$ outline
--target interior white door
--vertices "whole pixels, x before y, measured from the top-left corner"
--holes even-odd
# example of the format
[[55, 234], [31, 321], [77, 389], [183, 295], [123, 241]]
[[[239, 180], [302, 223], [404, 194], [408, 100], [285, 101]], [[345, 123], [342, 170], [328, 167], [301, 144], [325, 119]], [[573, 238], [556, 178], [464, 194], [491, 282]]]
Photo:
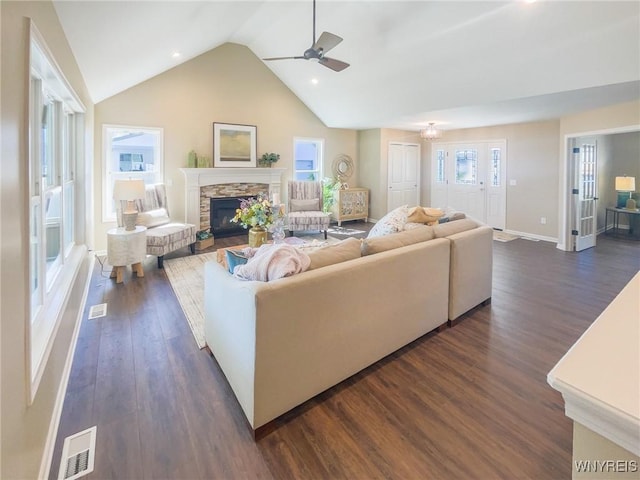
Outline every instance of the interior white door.
[[574, 183], [574, 194], [575, 200], [574, 204], [576, 224], [575, 232], [575, 250], [579, 251], [596, 246], [596, 231], [597, 227], [596, 214], [597, 186], [597, 144], [594, 140], [573, 146], [574, 164], [575, 168]]
[[410, 206], [414, 206], [419, 204], [419, 186], [420, 164], [420, 147], [418, 144], [396, 143], [390, 143], [388, 155], [388, 211], [406, 204]]
[[482, 222], [486, 222], [485, 209], [485, 202], [486, 188], [485, 184], [486, 172], [486, 159], [485, 150], [482, 145], [472, 144], [460, 144], [453, 147], [449, 152], [449, 172], [447, 176], [449, 180], [448, 187], [448, 198], [449, 206], [455, 209], [466, 213], [466, 215]]

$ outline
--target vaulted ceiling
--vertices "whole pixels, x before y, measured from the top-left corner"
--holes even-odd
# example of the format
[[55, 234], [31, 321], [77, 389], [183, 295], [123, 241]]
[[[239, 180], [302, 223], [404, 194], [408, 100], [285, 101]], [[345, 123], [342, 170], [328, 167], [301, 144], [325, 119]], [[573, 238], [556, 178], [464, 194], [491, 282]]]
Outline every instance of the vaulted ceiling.
[[[358, 129], [384, 127], [417, 130], [434, 121], [443, 129], [463, 128], [541, 120], [640, 98], [640, 1], [523, 1], [498, 2], [460, 1], [320, 1], [317, 5], [317, 35], [326, 30], [345, 39], [327, 55], [352, 64], [340, 74], [311, 61], [289, 60], [264, 62], [327, 126]], [[248, 46], [258, 58], [300, 55], [312, 44], [312, 0], [212, 1], [84, 1], [54, 0], [55, 7], [94, 102], [100, 101], [224, 43], [233, 42]]]

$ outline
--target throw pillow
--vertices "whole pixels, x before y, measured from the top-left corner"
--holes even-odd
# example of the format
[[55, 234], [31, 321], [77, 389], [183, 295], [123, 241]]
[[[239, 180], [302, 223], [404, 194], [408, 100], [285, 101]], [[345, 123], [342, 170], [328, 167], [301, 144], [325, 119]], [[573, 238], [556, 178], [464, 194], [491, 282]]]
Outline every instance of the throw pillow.
[[137, 221], [137, 225], [146, 226], [144, 227], [151, 228], [157, 226], [166, 224], [170, 222], [167, 210], [164, 208], [159, 208], [138, 213]]
[[311, 199], [290, 199], [290, 211], [320, 211], [320, 203], [319, 198], [315, 198]]
[[234, 268], [237, 266], [246, 264], [249, 258], [240, 251], [236, 251], [228, 249], [225, 252], [229, 273], [234, 273]]
[[338, 263], [358, 258], [361, 256], [361, 241], [355, 238], [348, 238], [332, 246], [331, 245], [308, 253], [311, 262], [308, 270], [312, 270]]
[[386, 214], [383, 218], [378, 221], [370, 231], [367, 238], [372, 238], [386, 235], [402, 231], [407, 220], [408, 212], [408, 205], [404, 205], [397, 208]]

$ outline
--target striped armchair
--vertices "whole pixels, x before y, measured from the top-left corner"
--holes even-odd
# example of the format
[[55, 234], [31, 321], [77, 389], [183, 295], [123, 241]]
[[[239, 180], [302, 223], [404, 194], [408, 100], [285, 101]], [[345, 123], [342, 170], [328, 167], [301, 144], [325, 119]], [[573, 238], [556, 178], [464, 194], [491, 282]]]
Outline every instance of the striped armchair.
[[[163, 268], [163, 259], [165, 254], [189, 245], [191, 253], [195, 253], [196, 231], [195, 225], [170, 221], [165, 188], [165, 184], [145, 185], [145, 199], [137, 200], [136, 205], [138, 213], [137, 225], [147, 226], [146, 237], [147, 246], [146, 250], [147, 254], [157, 256], [158, 268]], [[126, 201], [117, 208], [118, 227], [123, 225], [121, 212], [126, 203]]]
[[322, 212], [323, 202], [323, 190], [321, 182], [317, 181], [288, 181], [288, 199], [289, 203], [288, 214], [288, 228], [291, 236], [296, 231], [316, 230], [323, 231], [325, 240], [327, 237], [327, 232], [330, 222], [330, 214]]

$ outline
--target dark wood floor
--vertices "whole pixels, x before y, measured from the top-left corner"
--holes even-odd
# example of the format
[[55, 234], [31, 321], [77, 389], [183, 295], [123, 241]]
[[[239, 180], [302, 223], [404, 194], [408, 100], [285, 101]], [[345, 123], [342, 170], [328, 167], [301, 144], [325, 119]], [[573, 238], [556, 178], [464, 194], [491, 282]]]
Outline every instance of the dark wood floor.
[[[567, 479], [571, 477], [572, 423], [565, 417], [562, 396], [547, 385], [546, 374], [640, 268], [640, 243], [600, 237], [596, 248], [580, 253], [561, 252], [551, 243], [517, 240], [507, 243], [494, 242], [493, 304], [475, 310], [454, 327], [422, 338], [283, 416], [276, 431], [254, 443], [240, 408], [214, 359], [197, 347], [164, 272], [155, 267], [155, 258], [147, 259], [144, 278], [125, 277], [125, 283], [117, 285], [96, 265], [86, 307], [107, 301], [108, 317], [92, 320], [83, 319], [60, 424], [50, 479], [57, 476], [62, 440], [69, 435], [97, 424], [97, 450], [94, 479], [254, 479], [258, 478], [353, 479], [393, 478], [398, 479]], [[240, 239], [218, 240], [215, 248], [241, 243]]]

